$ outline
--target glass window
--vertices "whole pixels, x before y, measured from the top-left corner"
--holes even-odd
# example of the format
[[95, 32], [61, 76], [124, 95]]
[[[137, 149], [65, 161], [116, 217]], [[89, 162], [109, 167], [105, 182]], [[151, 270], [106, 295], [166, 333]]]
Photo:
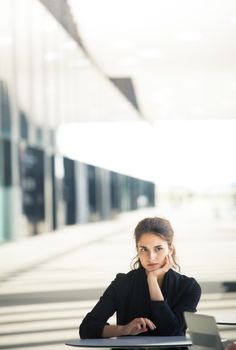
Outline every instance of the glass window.
[[23, 111], [19, 111], [20, 128], [20, 137], [21, 139], [26, 140], [28, 139], [28, 119], [26, 115]]
[[0, 137], [0, 242], [5, 241], [10, 239], [12, 218], [11, 213], [11, 187], [12, 183], [11, 150], [11, 144], [10, 140], [2, 139]]
[[21, 147], [20, 150], [19, 161], [20, 159], [20, 167], [21, 183], [23, 203], [23, 212], [26, 216], [32, 225], [32, 233], [35, 234], [39, 233], [37, 224], [43, 221], [45, 217], [44, 192], [44, 154], [43, 150], [38, 149], [31, 147], [27, 147], [25, 148]]
[[31, 41], [30, 39], [31, 33], [28, 0], [22, 0], [20, 1], [14, 1], [14, 7], [13, 18], [15, 39], [14, 43], [15, 47], [15, 56], [16, 86], [18, 108], [26, 115], [30, 116], [31, 114], [32, 84], [31, 83], [31, 49], [30, 45]]
[[13, 73], [14, 71], [13, 66], [12, 43], [12, 36], [11, 17], [12, 1], [2, 0], [0, 3], [0, 132], [7, 136], [11, 135], [11, 123], [12, 119], [11, 108], [11, 96], [10, 94], [12, 90], [13, 81]]

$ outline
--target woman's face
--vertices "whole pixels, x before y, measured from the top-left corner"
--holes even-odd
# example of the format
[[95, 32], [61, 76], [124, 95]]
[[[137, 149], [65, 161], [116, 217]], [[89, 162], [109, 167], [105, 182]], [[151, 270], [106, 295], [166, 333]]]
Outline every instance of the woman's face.
[[164, 239], [157, 235], [153, 233], [146, 233], [141, 235], [140, 239], [137, 244], [137, 248], [138, 256], [140, 260], [141, 264], [146, 271], [149, 272], [157, 269], [162, 267], [165, 263], [165, 257], [169, 254], [171, 253], [167, 243]]

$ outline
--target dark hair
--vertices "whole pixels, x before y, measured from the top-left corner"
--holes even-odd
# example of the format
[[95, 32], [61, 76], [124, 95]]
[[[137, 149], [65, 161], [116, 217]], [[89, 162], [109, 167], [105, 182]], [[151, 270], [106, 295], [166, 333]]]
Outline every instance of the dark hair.
[[[165, 240], [168, 244], [169, 248], [172, 247], [173, 251], [172, 255], [173, 263], [174, 263], [172, 268], [180, 270], [180, 267], [176, 261], [176, 253], [174, 245], [173, 247], [173, 242], [174, 232], [172, 227], [169, 221], [166, 219], [161, 218], [157, 217], [153, 217], [149, 218], [146, 218], [140, 221], [135, 228], [134, 235], [137, 247], [137, 245], [142, 235], [146, 233], [151, 233], [155, 234]], [[137, 255], [132, 261], [131, 264], [132, 269], [136, 269], [140, 267], [142, 265], [141, 264], [139, 259]]]

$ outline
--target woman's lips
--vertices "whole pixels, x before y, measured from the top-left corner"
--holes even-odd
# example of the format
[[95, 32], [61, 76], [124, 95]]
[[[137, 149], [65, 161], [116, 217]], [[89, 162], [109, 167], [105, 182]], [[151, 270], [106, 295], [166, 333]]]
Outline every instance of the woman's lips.
[[147, 265], [149, 266], [147, 267], [153, 268], [157, 268], [159, 264], [157, 263], [151, 263]]

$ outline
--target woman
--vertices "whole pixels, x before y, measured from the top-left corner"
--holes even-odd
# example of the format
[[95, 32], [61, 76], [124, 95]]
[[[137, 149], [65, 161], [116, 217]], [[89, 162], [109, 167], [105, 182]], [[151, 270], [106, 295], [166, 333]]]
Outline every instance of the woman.
[[[195, 279], [182, 275], [173, 269], [180, 267], [176, 262], [175, 249], [173, 242], [174, 232], [168, 220], [156, 217], [151, 218], [146, 218], [139, 222], [134, 232], [137, 251], [137, 256], [134, 262], [132, 270], [126, 274], [118, 274], [113, 282], [108, 286], [103, 295], [93, 309], [86, 316], [83, 320], [80, 326], [80, 338], [103, 338], [132, 335], [176, 336], [185, 335], [186, 326], [183, 315], [183, 311], [195, 312], [201, 294], [201, 290], [199, 285]], [[111, 325], [106, 321], [116, 312], [117, 325]]]

